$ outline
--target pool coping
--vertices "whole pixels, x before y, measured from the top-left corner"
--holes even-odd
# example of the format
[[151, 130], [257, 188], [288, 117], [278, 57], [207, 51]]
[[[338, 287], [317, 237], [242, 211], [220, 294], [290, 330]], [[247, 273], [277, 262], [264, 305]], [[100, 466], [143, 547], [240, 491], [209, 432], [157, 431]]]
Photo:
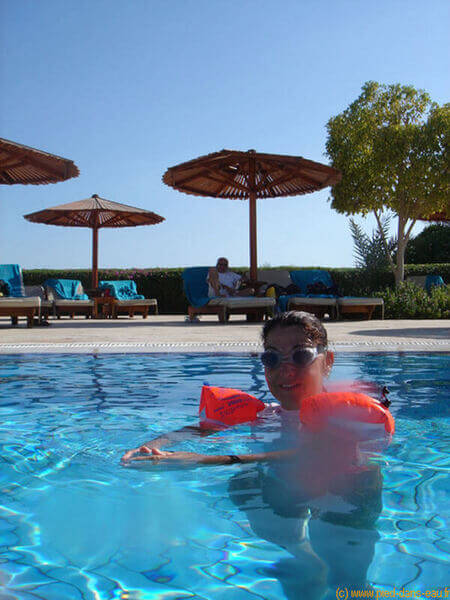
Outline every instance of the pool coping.
[[[59, 353], [122, 353], [126, 352], [133, 353], [236, 353], [260, 352], [262, 348], [261, 342], [182, 342], [162, 343], [112, 342], [74, 342], [56, 343], [6, 343], [0, 344], [0, 354]], [[446, 340], [425, 341], [421, 340], [396, 341], [388, 340], [378, 341], [344, 342], [330, 342], [330, 348], [335, 351], [344, 352], [369, 352], [373, 353], [392, 352], [450, 352], [450, 342]]]

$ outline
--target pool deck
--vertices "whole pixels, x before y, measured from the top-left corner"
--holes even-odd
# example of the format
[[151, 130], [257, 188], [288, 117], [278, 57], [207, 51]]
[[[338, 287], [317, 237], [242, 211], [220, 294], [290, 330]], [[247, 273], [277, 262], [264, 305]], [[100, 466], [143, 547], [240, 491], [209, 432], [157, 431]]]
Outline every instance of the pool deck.
[[[0, 318], [0, 353], [57, 352], [128, 352], [132, 351], [151, 352], [200, 352], [209, 351], [244, 352], [260, 350], [260, 338], [261, 324], [247, 323], [241, 315], [232, 316], [229, 323], [225, 325], [219, 324], [216, 316], [203, 316], [200, 323], [185, 323], [183, 315], [159, 315], [146, 318], [138, 317], [130, 319], [126, 317], [115, 320], [94, 320], [82, 318], [51, 320], [51, 326], [27, 328], [24, 320], [19, 320], [19, 327], [11, 327], [9, 318]], [[402, 351], [450, 351], [450, 320], [366, 320], [358, 321], [325, 322], [331, 347], [340, 351], [365, 352]]]

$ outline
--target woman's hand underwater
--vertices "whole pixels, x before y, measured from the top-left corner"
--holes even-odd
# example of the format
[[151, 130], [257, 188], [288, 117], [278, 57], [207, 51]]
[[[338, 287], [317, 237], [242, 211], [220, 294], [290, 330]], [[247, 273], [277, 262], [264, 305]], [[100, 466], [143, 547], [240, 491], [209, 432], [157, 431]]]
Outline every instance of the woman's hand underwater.
[[151, 454], [152, 450], [152, 448], [148, 446], [144, 445], [141, 446], [130, 450], [129, 450], [121, 457], [121, 461], [123, 462], [127, 462], [135, 459], [136, 455], [140, 454], [145, 455]]

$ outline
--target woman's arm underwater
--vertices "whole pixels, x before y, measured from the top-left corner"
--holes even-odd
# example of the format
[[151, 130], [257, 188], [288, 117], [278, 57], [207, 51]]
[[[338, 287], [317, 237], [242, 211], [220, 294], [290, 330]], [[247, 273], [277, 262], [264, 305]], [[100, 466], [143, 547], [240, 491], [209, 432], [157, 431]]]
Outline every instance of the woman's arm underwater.
[[162, 434], [162, 435], [152, 439], [137, 447], [129, 450], [122, 456], [121, 461], [126, 462], [134, 458], [138, 455], [150, 455], [153, 449], [159, 450], [163, 447], [170, 446], [176, 443], [182, 442], [194, 436], [206, 436], [211, 434], [217, 432], [217, 429], [210, 429], [193, 425], [192, 426], [188, 425], [176, 430]]
[[138, 456], [134, 455], [127, 459], [123, 458], [122, 460], [127, 466], [131, 463], [143, 463], [148, 462], [156, 464], [162, 462], [190, 465], [229, 465], [239, 463], [245, 464], [255, 462], [264, 462], [277, 461], [289, 458], [299, 450], [292, 449], [251, 454], [227, 455], [209, 455], [191, 452], [175, 451], [162, 451], [157, 448], [154, 448], [145, 452]]

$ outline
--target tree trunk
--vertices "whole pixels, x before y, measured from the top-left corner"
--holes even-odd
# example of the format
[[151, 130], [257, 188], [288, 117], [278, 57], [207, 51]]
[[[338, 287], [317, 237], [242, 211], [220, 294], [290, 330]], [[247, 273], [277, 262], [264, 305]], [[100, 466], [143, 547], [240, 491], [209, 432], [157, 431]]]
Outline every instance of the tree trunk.
[[[406, 245], [403, 243], [401, 244], [399, 238], [397, 249], [397, 263], [396, 268], [394, 272], [395, 278], [395, 284], [397, 288], [400, 283], [404, 281], [404, 258]], [[404, 242], [404, 240], [401, 241]]]
[[384, 237], [383, 229], [381, 223], [381, 217], [378, 211], [373, 211], [378, 224], [378, 228], [383, 241], [383, 244], [393, 273], [395, 278], [395, 282], [396, 288], [404, 279], [404, 261], [406, 246], [409, 239], [412, 228], [416, 220], [412, 221], [406, 232], [405, 231], [408, 219], [398, 214], [397, 252], [397, 259], [396, 264], [394, 263], [389, 250], [388, 240]]
[[397, 254], [397, 263], [395, 271], [395, 280], [396, 288], [402, 282], [404, 281], [404, 264], [405, 252], [408, 241], [409, 241], [412, 230], [416, 222], [416, 219], [412, 219], [407, 228], [408, 219], [399, 215], [398, 218], [398, 231]]

